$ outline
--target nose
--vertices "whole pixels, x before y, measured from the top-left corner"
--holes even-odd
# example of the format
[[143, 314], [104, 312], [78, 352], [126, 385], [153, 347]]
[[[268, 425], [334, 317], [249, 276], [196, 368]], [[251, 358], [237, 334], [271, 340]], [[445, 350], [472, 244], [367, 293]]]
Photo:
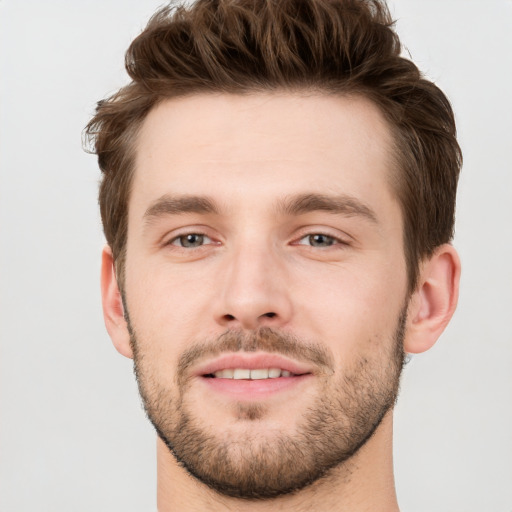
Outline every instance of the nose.
[[292, 314], [292, 303], [286, 277], [286, 268], [283, 259], [266, 247], [252, 245], [235, 250], [225, 261], [222, 273], [219, 273], [218, 279], [220, 292], [217, 297], [215, 310], [216, 322], [225, 328], [252, 330], [262, 327], [282, 327], [290, 321]]

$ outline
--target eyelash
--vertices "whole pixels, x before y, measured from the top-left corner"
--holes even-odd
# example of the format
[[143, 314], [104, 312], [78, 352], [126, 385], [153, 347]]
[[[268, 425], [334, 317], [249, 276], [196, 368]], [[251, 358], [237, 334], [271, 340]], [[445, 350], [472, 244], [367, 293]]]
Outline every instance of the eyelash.
[[[338, 246], [340, 245], [345, 246], [349, 245], [347, 242], [339, 238], [329, 234], [320, 232], [312, 232], [314, 233], [309, 233], [301, 237], [295, 244], [298, 245], [304, 245], [309, 246], [314, 248], [315, 247], [327, 249], [333, 246]], [[302, 244], [300, 243], [302, 240], [309, 239], [310, 243], [313, 237], [322, 237], [331, 241], [325, 246], [316, 246], [311, 243], [307, 244]]]
[[[204, 243], [204, 239], [208, 239], [211, 244], [213, 242], [211, 238], [207, 235], [203, 233], [199, 232], [192, 232], [188, 233], [184, 233], [174, 237], [167, 242], [166, 245], [170, 245], [178, 248], [187, 250], [202, 247], [205, 245], [210, 245]], [[178, 244], [174, 242], [182, 241], [188, 237], [194, 237], [194, 236], [202, 239], [200, 245], [188, 247], [183, 245], [182, 243]]]

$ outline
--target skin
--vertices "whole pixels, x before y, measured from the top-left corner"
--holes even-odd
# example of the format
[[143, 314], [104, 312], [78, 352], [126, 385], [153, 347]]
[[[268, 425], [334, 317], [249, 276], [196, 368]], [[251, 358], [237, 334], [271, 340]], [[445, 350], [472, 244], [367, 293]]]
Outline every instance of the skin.
[[[266, 411], [258, 421], [236, 421], [236, 398], [215, 393], [192, 378], [187, 393], [189, 410], [199, 422], [219, 436], [260, 436], [270, 447], [275, 430], [293, 437], [307, 408], [317, 399], [322, 385], [334, 390], [335, 377], [349, 371], [363, 357], [374, 369], [386, 364], [400, 312], [407, 307], [404, 346], [405, 352], [422, 352], [433, 345], [452, 316], [457, 302], [460, 263], [452, 245], [441, 245], [432, 257], [421, 263], [419, 285], [411, 297], [407, 296], [407, 276], [402, 239], [403, 218], [391, 185], [391, 132], [376, 106], [362, 98], [282, 93], [247, 95], [199, 95], [164, 101], [149, 113], [137, 140], [136, 168], [129, 205], [125, 292], [126, 305], [150, 379], [171, 390], [176, 384], [178, 359], [191, 343], [214, 339], [227, 331], [254, 332], [261, 327], [269, 327], [321, 345], [332, 356], [336, 375], [315, 376], [299, 386], [256, 400]], [[178, 463], [161, 440], [157, 440], [158, 466], [158, 506], [160, 511], [239, 510], [303, 510], [398, 511], [392, 468], [392, 413], [391, 409], [366, 444], [349, 460], [303, 491], [272, 500], [253, 502], [219, 495], [189, 475]], [[102, 291], [106, 326], [117, 349], [126, 357], [134, 357], [109, 247], [103, 252]], [[342, 200], [344, 207], [337, 210], [283, 211], [282, 203], [307, 193]], [[186, 196], [211, 198], [217, 208], [217, 212], [193, 211], [185, 213], [162, 213], [162, 199]], [[202, 246], [182, 248], [180, 236], [194, 233], [206, 235]], [[312, 247], [310, 235], [325, 234], [331, 246]]]

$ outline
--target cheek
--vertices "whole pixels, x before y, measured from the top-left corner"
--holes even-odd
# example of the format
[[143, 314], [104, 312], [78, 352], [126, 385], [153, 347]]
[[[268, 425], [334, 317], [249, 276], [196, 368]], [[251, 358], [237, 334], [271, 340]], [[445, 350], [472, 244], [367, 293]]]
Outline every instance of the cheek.
[[310, 337], [324, 343], [328, 344], [340, 361], [346, 357], [354, 358], [356, 354], [368, 351], [372, 353], [387, 348], [393, 339], [399, 317], [405, 302], [406, 290], [405, 270], [398, 272], [396, 268], [387, 269], [383, 266], [373, 268], [369, 266], [359, 268], [352, 266], [335, 268], [302, 281], [302, 285], [295, 288], [296, 311], [300, 329]]
[[165, 262], [157, 262], [153, 265], [139, 263], [133, 258], [126, 280], [126, 297], [131, 323], [136, 332], [138, 340], [148, 356], [172, 358], [186, 347], [188, 341], [195, 340], [205, 332], [208, 314], [213, 286], [211, 280], [212, 272], [199, 275], [184, 266], [171, 269]]
[[211, 298], [209, 294], [213, 284], [197, 273], [174, 268], [165, 263], [157, 263], [153, 265], [137, 265], [133, 259], [132, 268], [126, 283], [126, 292], [130, 319], [135, 333], [140, 356], [141, 375], [146, 379], [148, 389], [168, 390], [171, 394], [177, 392], [178, 386], [176, 370], [179, 358], [192, 343], [204, 340], [211, 327]]

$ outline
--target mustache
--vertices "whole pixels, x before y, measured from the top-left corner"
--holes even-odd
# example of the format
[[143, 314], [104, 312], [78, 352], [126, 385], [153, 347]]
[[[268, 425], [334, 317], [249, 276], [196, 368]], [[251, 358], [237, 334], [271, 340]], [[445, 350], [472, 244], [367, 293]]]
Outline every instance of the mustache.
[[246, 332], [229, 330], [219, 336], [214, 340], [197, 343], [183, 352], [178, 361], [178, 381], [183, 382], [187, 375], [188, 370], [200, 360], [208, 358], [214, 358], [226, 352], [251, 352], [262, 351], [284, 355], [302, 362], [311, 363], [321, 368], [325, 372], [330, 374], [334, 373], [334, 359], [332, 354], [324, 347], [318, 344], [305, 341], [289, 333], [284, 333], [268, 327], [262, 327], [252, 332]]

